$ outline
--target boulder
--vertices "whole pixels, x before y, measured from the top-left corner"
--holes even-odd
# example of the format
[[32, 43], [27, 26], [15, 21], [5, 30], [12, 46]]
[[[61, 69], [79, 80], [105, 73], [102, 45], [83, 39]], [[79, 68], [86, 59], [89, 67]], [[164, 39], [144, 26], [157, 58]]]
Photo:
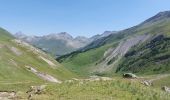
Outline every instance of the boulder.
[[136, 78], [138, 77], [134, 74], [130, 73], [125, 73], [124, 75], [123, 73], [123, 78]]

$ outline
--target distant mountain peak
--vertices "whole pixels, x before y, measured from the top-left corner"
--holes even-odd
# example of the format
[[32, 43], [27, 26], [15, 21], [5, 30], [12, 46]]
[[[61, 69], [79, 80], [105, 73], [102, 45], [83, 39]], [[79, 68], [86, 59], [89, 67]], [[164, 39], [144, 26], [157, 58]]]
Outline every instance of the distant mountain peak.
[[145, 21], [144, 23], [152, 22], [156, 22], [162, 20], [163, 19], [170, 18], [170, 11], [162, 11], [164, 12], [160, 12], [154, 16]]
[[44, 37], [50, 39], [54, 39], [52, 38], [57, 39], [73, 39], [73, 38], [69, 33], [65, 32], [61, 32], [59, 33], [52, 33], [48, 35], [42, 37]]
[[159, 12], [158, 14], [153, 17], [154, 18], [170, 18], [170, 11], [162, 11], [164, 12]]
[[26, 37], [26, 33], [25, 35], [24, 33], [20, 31], [14, 34], [16, 37]]
[[65, 32], [61, 32], [56, 35], [63, 36], [67, 36], [72, 37], [69, 33]]
[[162, 11], [164, 12], [160, 12], [156, 15], [166, 16], [170, 17], [170, 11]]

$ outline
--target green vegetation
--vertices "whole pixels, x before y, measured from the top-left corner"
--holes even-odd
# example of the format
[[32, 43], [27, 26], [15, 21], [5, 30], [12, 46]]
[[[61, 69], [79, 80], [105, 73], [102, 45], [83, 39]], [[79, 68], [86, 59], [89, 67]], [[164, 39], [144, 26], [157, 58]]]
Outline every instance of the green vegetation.
[[[48, 55], [41, 52], [36, 52], [36, 50], [35, 49], [31, 49], [31, 47], [23, 45], [20, 45], [20, 44], [13, 41], [14, 39], [12, 35], [6, 31], [2, 29], [0, 29], [0, 80], [3, 82], [9, 83], [14, 82], [37, 82], [42, 82], [44, 81], [28, 70], [25, 66], [30, 66], [43, 73], [49, 74], [50, 75], [60, 80], [64, 80], [72, 77], [76, 77], [75, 75], [66, 69], [57, 62], [51, 57]], [[42, 59], [40, 59], [40, 56], [45, 58], [55, 64], [55, 66], [52, 66], [50, 65]]]
[[161, 86], [166, 86], [170, 87], [170, 76], [169, 76], [162, 78], [158, 80], [156, 80], [153, 82], [153, 86], [157, 88], [159, 88]]
[[147, 74], [155, 74], [166, 73], [170, 72], [170, 66], [169, 62], [170, 54], [170, 38], [168, 38], [163, 35], [160, 35], [149, 41], [146, 43], [133, 47], [125, 56], [122, 60], [118, 67], [117, 72], [119, 71], [123, 71], [136, 73]]
[[61, 57], [60, 61], [64, 61], [62, 63], [65, 67], [74, 72], [78, 74], [79, 75], [89, 75], [92, 70], [91, 70], [95, 65], [96, 67], [96, 65], [103, 56], [105, 51], [109, 48], [112, 47], [114, 47], [118, 44], [116, 43], [112, 43], [114, 44], [109, 44], [104, 46], [98, 47], [100, 48], [91, 49], [87, 51], [82, 52], [78, 54], [77, 55], [75, 51], [74, 54], [75, 52], [75, 55], [73, 54], [67, 58], [66, 59], [64, 58], [62, 59]]
[[[107, 81], [91, 81], [93, 82], [87, 81], [81, 81], [65, 82], [61, 84], [47, 84], [47, 86], [45, 90], [42, 94], [38, 95], [35, 95], [31, 98], [34, 100], [54, 100], [58, 99], [65, 100], [108, 100], [114, 99], [119, 100], [168, 100], [170, 97], [170, 95], [169, 94], [164, 92], [160, 89], [155, 88], [154, 90], [152, 87], [146, 87], [136, 81], [131, 81], [120, 79], [115, 79], [117, 80]], [[19, 99], [20, 98], [27, 99], [27, 94], [22, 91], [24, 91], [23, 88], [27, 88], [27, 85], [23, 85], [23, 87], [21, 91], [17, 93]], [[13, 85], [15, 88], [16, 86], [21, 87], [21, 85]]]

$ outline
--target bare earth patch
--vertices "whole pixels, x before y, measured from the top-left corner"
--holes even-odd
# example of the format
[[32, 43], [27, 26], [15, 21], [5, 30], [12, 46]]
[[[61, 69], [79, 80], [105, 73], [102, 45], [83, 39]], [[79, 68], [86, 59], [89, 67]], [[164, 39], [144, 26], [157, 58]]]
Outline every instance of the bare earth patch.
[[27, 69], [38, 76], [39, 77], [43, 79], [44, 80], [51, 82], [57, 83], [61, 83], [62, 82], [58, 80], [52, 76], [48, 74], [43, 73], [38, 71], [32, 67], [28, 66], [26, 66]]
[[38, 57], [40, 58], [50, 65], [51, 66], [55, 66], [55, 64], [51, 61], [41, 56]]

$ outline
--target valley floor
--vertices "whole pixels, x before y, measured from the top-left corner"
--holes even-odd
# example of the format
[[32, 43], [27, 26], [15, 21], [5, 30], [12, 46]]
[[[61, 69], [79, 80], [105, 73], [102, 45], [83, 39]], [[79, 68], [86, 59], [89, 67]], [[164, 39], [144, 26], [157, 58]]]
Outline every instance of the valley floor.
[[[27, 100], [30, 94], [26, 93], [29, 90], [30, 86], [37, 86], [44, 85], [47, 87], [39, 94], [35, 94], [31, 95], [30, 99], [33, 100], [169, 100], [170, 98], [170, 94], [165, 92], [160, 88], [163, 86], [168, 86], [170, 79], [169, 81], [166, 79], [170, 78], [169, 74], [165, 75], [145, 76], [138, 79], [124, 79], [120, 77], [110, 78], [105, 77], [85, 79], [74, 79], [65, 81], [60, 84], [48, 83], [44, 83], [38, 82], [40, 83], [32, 82], [21, 82], [11, 83], [1, 81], [0, 84], [0, 100], [4, 100], [4, 98], [11, 100]], [[144, 80], [152, 80], [154, 85], [150, 86], [146, 86], [140, 83]], [[9, 94], [4, 95], [5, 93], [6, 92]]]

